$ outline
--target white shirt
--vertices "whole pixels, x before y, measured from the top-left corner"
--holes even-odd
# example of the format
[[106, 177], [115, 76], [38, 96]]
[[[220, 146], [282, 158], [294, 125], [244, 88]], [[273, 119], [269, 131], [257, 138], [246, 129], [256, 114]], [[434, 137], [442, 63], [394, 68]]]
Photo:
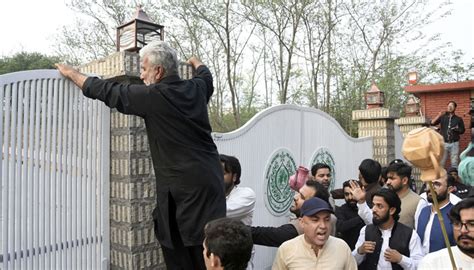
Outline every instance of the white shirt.
[[[421, 270], [431, 270], [452, 269], [451, 261], [449, 255], [448, 250], [449, 249], [445, 248], [438, 251], [428, 254], [420, 261], [418, 269]], [[465, 254], [456, 246], [452, 246], [451, 248], [457, 269], [470, 270], [474, 270], [474, 258], [471, 257]]]
[[[410, 257], [403, 256], [399, 264], [403, 269], [411, 269], [416, 270], [419, 262], [423, 257], [421, 241], [415, 230], [413, 230], [411, 238], [409, 243]], [[388, 229], [386, 230], [381, 230], [382, 234], [383, 241], [378, 262], [377, 269], [380, 270], [392, 269], [391, 263], [388, 261], [386, 261], [383, 255], [388, 246], [391, 235], [392, 229]], [[365, 254], [359, 254], [357, 251], [360, 246], [365, 242], [365, 235], [366, 225], [361, 229], [358, 240], [352, 253], [358, 265], [362, 263], [365, 257]]]
[[252, 221], [255, 204], [256, 198], [255, 192], [251, 188], [247, 187], [243, 187], [235, 186], [226, 198], [226, 204], [227, 212], [226, 216], [230, 218], [235, 218], [241, 220], [244, 224], [249, 226], [252, 225]]
[[[366, 202], [362, 203], [357, 203], [358, 210], [358, 214], [364, 222], [366, 224], [372, 224], [372, 220], [373, 216], [372, 210], [371, 210]], [[415, 218], [415, 230], [417, 227], [417, 218], [424, 207], [428, 205], [428, 203], [424, 198], [420, 199], [417, 205], [414, 218]]]
[[[230, 218], [234, 218], [238, 219], [248, 226], [252, 225], [253, 214], [255, 206], [256, 197], [255, 193], [252, 189], [248, 187], [244, 187], [234, 186], [230, 193], [226, 197], [226, 216]], [[251, 258], [247, 266], [247, 270], [253, 270], [254, 267], [253, 260], [255, 252], [255, 248], [253, 248]]]

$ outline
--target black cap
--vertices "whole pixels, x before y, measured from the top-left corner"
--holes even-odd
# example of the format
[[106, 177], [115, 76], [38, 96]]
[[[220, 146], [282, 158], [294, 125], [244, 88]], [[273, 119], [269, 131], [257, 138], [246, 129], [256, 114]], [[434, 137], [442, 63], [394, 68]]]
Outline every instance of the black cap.
[[328, 211], [332, 213], [334, 213], [332, 209], [329, 205], [328, 203], [321, 199], [316, 197], [314, 197], [304, 201], [304, 202], [301, 209], [301, 216], [312, 216], [322, 211]]

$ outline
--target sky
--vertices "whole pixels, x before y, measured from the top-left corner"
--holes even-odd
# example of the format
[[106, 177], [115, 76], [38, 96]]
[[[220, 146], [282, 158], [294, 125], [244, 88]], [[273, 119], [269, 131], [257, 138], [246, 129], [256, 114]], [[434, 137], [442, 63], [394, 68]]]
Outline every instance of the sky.
[[[12, 55], [18, 52], [24, 51], [31, 52], [38, 52], [49, 55], [54, 55], [54, 36], [58, 33], [61, 26], [73, 23], [75, 14], [66, 5], [66, 0], [49, 0], [45, 1], [37, 0], [2, 0], [0, 4], [0, 10], [2, 10], [0, 17], [0, 57]], [[431, 25], [424, 30], [428, 33], [437, 31], [441, 33], [441, 40], [452, 43], [453, 49], [460, 49], [466, 54], [465, 58], [467, 62], [474, 57], [474, 1], [470, 0], [451, 0], [453, 10], [452, 15]], [[433, 3], [439, 3], [440, 0], [429, 0]]]

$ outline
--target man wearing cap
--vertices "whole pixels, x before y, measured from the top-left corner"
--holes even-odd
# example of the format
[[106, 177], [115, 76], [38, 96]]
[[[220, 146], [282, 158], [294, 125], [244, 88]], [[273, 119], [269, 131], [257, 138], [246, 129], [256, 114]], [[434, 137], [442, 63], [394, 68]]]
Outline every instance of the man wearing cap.
[[[452, 208], [449, 214], [450, 220], [453, 225], [453, 234], [456, 242], [456, 246], [451, 247], [454, 259], [457, 269], [474, 269], [474, 198], [469, 197], [469, 198], [464, 199]], [[453, 269], [447, 247], [438, 251], [426, 255], [421, 261], [418, 270], [449, 269]]]
[[431, 125], [440, 125], [440, 132], [443, 137], [444, 141], [444, 148], [445, 150], [441, 162], [441, 166], [445, 166], [447, 158], [448, 152], [450, 153], [451, 166], [457, 167], [458, 163], [459, 148], [459, 144], [460, 134], [464, 134], [465, 130], [463, 119], [454, 114], [457, 106], [456, 101], [449, 101], [447, 107], [447, 111], [441, 111], [435, 118], [431, 120]]
[[[290, 211], [296, 216], [290, 219], [290, 222], [278, 227], [262, 227], [264, 226], [251, 227], [252, 237], [254, 244], [273, 247], [279, 247], [284, 242], [294, 238], [303, 233], [303, 230], [300, 224], [299, 219], [301, 211], [300, 210], [304, 202], [310, 198], [317, 197], [327, 202], [329, 195], [327, 191], [322, 184], [314, 180], [308, 180], [299, 190], [294, 197], [293, 205], [291, 206]], [[333, 236], [335, 233], [336, 219], [335, 215], [331, 215], [331, 225]]]
[[303, 234], [282, 244], [278, 249], [272, 268], [273, 270], [296, 269], [294, 270], [303, 269], [343, 269], [348, 270], [357, 269], [356, 263], [347, 244], [341, 239], [330, 236], [330, 217], [333, 212], [328, 203], [318, 198], [312, 198], [305, 201], [301, 209], [301, 213], [302, 217], [299, 221], [304, 232]]
[[397, 194], [392, 190], [384, 188], [373, 194], [372, 200], [373, 204], [373, 224], [369, 224], [362, 228], [355, 248], [352, 252], [360, 269], [368, 270], [383, 269], [416, 269], [419, 261], [423, 256], [420, 239], [414, 230], [398, 221], [401, 208], [401, 201]]

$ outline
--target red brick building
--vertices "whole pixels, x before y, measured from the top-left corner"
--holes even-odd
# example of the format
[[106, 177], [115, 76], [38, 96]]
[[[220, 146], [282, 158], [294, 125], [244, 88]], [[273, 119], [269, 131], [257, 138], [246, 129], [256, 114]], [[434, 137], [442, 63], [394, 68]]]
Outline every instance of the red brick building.
[[460, 153], [465, 149], [470, 141], [471, 130], [470, 129], [470, 116], [468, 113], [471, 108], [474, 108], [474, 80], [467, 81], [452, 83], [445, 83], [429, 85], [414, 85], [406, 86], [405, 91], [414, 95], [420, 99], [420, 107], [422, 115], [430, 120], [435, 118], [438, 113], [447, 109], [448, 102], [452, 100], [457, 103], [456, 114], [457, 115], [463, 118], [466, 129], [466, 132], [461, 136], [460, 143]]

